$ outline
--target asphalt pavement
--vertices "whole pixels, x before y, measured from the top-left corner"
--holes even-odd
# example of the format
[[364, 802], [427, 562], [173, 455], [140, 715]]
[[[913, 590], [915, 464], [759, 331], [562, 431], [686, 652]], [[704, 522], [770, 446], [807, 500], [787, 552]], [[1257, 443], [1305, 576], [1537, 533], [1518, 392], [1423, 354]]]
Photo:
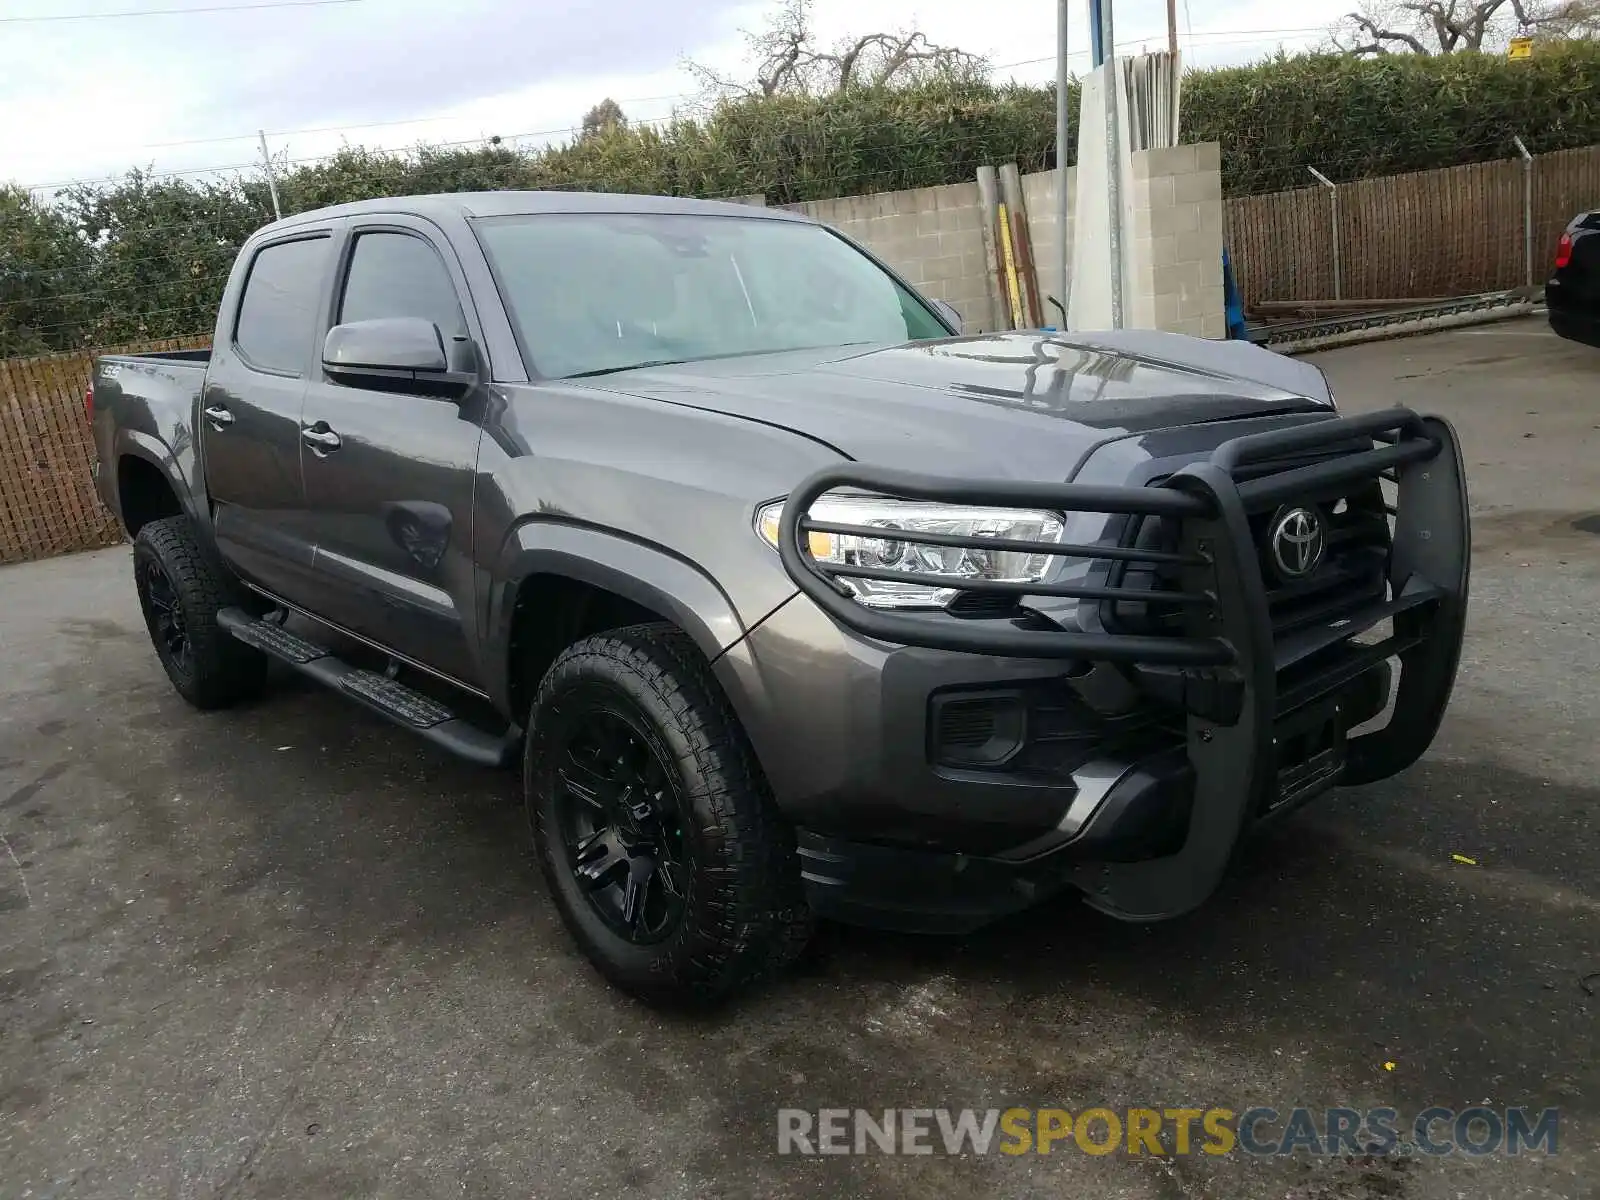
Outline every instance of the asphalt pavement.
[[[257, 705], [216, 715], [190, 711], [166, 683], [138, 616], [127, 547], [0, 569], [0, 1197], [683, 1196], [1405, 1198], [1600, 1197], [1600, 637], [1600, 352], [1558, 341], [1533, 319], [1328, 352], [1315, 358], [1351, 410], [1399, 402], [1448, 415], [1462, 431], [1474, 504], [1475, 558], [1469, 638], [1452, 708], [1427, 758], [1396, 780], [1333, 794], [1248, 847], [1221, 892], [1198, 914], [1164, 926], [1125, 927], [1067, 899], [955, 941], [830, 928], [802, 969], [731, 1007], [702, 1017], [658, 1015], [604, 987], [565, 938], [529, 856], [515, 778], [464, 765], [309, 684], [285, 678]], [[1396, 1108], [1481, 1106], [1560, 1109], [1557, 1154], [1407, 1156], [1091, 1155], [1063, 1141], [1048, 1155], [779, 1155], [777, 1110], [921, 1108]]]

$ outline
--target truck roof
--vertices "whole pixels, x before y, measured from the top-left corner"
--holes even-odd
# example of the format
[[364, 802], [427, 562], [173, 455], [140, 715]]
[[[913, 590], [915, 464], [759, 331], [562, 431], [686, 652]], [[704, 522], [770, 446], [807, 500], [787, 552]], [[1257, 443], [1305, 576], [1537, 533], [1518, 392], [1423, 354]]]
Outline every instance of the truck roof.
[[418, 195], [371, 199], [330, 206], [286, 217], [265, 227], [272, 230], [330, 218], [378, 214], [408, 214], [426, 218], [507, 216], [553, 213], [621, 213], [760, 217], [806, 222], [810, 219], [789, 211], [723, 201], [639, 194], [562, 191], [522, 191], [509, 190]]

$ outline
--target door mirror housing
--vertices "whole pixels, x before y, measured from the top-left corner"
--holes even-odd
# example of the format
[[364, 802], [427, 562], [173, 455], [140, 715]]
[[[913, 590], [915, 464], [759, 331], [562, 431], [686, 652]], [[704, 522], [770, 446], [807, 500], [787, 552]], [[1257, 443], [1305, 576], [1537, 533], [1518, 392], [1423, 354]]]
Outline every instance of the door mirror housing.
[[429, 394], [463, 395], [477, 379], [471, 372], [452, 371], [440, 329], [435, 323], [424, 319], [407, 317], [364, 320], [334, 326], [325, 337], [321, 362], [326, 373], [337, 382], [383, 390]]

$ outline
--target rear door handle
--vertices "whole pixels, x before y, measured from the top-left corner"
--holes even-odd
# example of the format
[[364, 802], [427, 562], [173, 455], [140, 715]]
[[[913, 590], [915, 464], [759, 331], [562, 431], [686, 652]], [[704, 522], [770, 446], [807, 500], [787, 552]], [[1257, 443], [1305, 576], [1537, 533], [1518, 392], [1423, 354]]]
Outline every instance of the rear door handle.
[[320, 457], [340, 448], [342, 440], [338, 434], [329, 428], [325, 422], [318, 422], [314, 425], [303, 427], [302, 438]]
[[215, 430], [220, 431], [234, 423], [235, 419], [234, 415], [224, 407], [219, 405], [215, 405], [204, 409], [204, 415]]

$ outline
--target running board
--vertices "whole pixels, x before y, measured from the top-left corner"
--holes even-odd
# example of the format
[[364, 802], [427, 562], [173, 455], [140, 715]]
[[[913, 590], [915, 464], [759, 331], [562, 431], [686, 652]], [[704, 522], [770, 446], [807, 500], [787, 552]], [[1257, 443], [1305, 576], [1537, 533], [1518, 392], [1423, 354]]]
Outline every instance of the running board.
[[506, 767], [516, 759], [521, 731], [513, 727], [501, 736], [492, 735], [454, 714], [447, 706], [389, 677], [347, 663], [322, 646], [297, 635], [272, 622], [257, 619], [241, 608], [225, 608], [216, 613], [216, 622], [234, 638], [277, 659], [383, 717], [468, 761], [491, 767]]

